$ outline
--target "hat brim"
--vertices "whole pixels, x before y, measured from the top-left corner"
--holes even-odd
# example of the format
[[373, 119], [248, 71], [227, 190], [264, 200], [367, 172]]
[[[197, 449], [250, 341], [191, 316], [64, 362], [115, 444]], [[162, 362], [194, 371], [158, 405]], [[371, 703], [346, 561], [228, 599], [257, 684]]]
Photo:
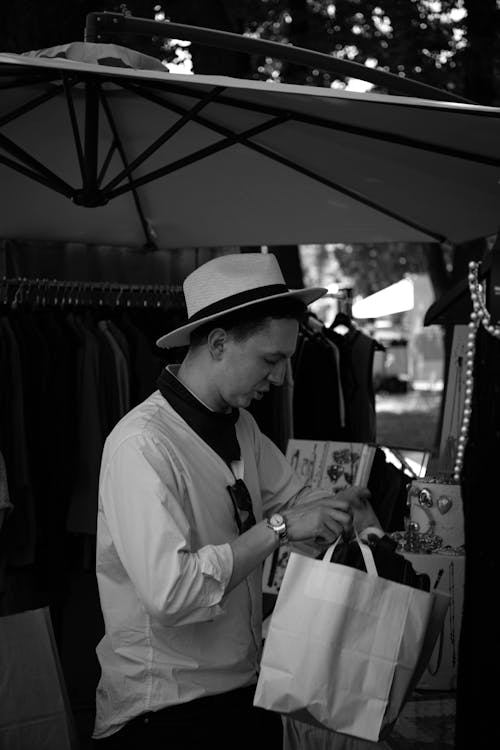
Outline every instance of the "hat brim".
[[163, 348], [174, 348], [178, 347], [189, 346], [190, 342], [190, 336], [193, 331], [206, 323], [221, 317], [227, 314], [249, 306], [254, 306], [270, 300], [292, 298], [296, 299], [308, 305], [315, 301], [326, 294], [328, 290], [323, 287], [312, 287], [302, 290], [295, 290], [268, 296], [229, 308], [221, 312], [197, 320], [191, 323], [188, 323], [174, 330], [159, 338], [156, 342], [157, 346]]

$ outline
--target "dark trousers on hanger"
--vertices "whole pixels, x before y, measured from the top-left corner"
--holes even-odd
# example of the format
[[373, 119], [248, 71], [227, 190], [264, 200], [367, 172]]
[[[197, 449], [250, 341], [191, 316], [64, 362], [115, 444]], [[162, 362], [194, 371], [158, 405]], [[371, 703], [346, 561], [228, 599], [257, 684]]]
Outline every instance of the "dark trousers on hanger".
[[213, 747], [219, 750], [282, 750], [282, 724], [280, 715], [253, 706], [254, 685], [218, 695], [205, 697], [134, 718], [115, 734], [101, 740], [94, 740], [93, 750], [206, 750]]

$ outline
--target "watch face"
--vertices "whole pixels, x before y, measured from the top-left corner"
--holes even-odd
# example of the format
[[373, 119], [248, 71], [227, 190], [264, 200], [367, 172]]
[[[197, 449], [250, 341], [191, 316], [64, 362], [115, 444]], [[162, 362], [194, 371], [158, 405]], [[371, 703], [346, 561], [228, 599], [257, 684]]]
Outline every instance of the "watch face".
[[270, 521], [271, 525], [276, 526], [280, 526], [284, 524], [284, 519], [280, 514], [276, 513], [271, 516]]

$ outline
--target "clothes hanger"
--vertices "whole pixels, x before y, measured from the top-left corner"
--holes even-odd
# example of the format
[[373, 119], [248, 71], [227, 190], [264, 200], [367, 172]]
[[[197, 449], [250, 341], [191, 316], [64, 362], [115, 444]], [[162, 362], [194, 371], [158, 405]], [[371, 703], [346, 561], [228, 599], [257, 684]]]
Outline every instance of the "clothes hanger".
[[[386, 347], [374, 337], [361, 330], [351, 316], [344, 312], [339, 311], [329, 328], [332, 332], [347, 336], [350, 333], [361, 333], [369, 338], [374, 342], [375, 350], [377, 351], [386, 352]], [[346, 331], [342, 332], [343, 327], [348, 329]]]
[[339, 326], [344, 326], [351, 330], [355, 328], [354, 322], [351, 316], [344, 312], [340, 311], [336, 315], [330, 327], [331, 330], [335, 330]]

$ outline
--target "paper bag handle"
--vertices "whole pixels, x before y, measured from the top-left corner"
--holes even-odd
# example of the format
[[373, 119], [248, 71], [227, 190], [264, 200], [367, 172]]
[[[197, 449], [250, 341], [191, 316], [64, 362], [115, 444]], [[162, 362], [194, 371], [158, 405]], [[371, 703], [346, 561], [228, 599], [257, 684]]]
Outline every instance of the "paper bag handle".
[[[369, 545], [362, 543], [357, 533], [355, 530], [355, 538], [359, 545], [366, 569], [366, 571], [369, 575], [378, 576], [377, 570], [372, 551]], [[331, 562], [331, 558], [335, 549], [341, 538], [340, 534], [335, 541], [327, 550], [323, 558], [323, 560], [329, 563]]]

